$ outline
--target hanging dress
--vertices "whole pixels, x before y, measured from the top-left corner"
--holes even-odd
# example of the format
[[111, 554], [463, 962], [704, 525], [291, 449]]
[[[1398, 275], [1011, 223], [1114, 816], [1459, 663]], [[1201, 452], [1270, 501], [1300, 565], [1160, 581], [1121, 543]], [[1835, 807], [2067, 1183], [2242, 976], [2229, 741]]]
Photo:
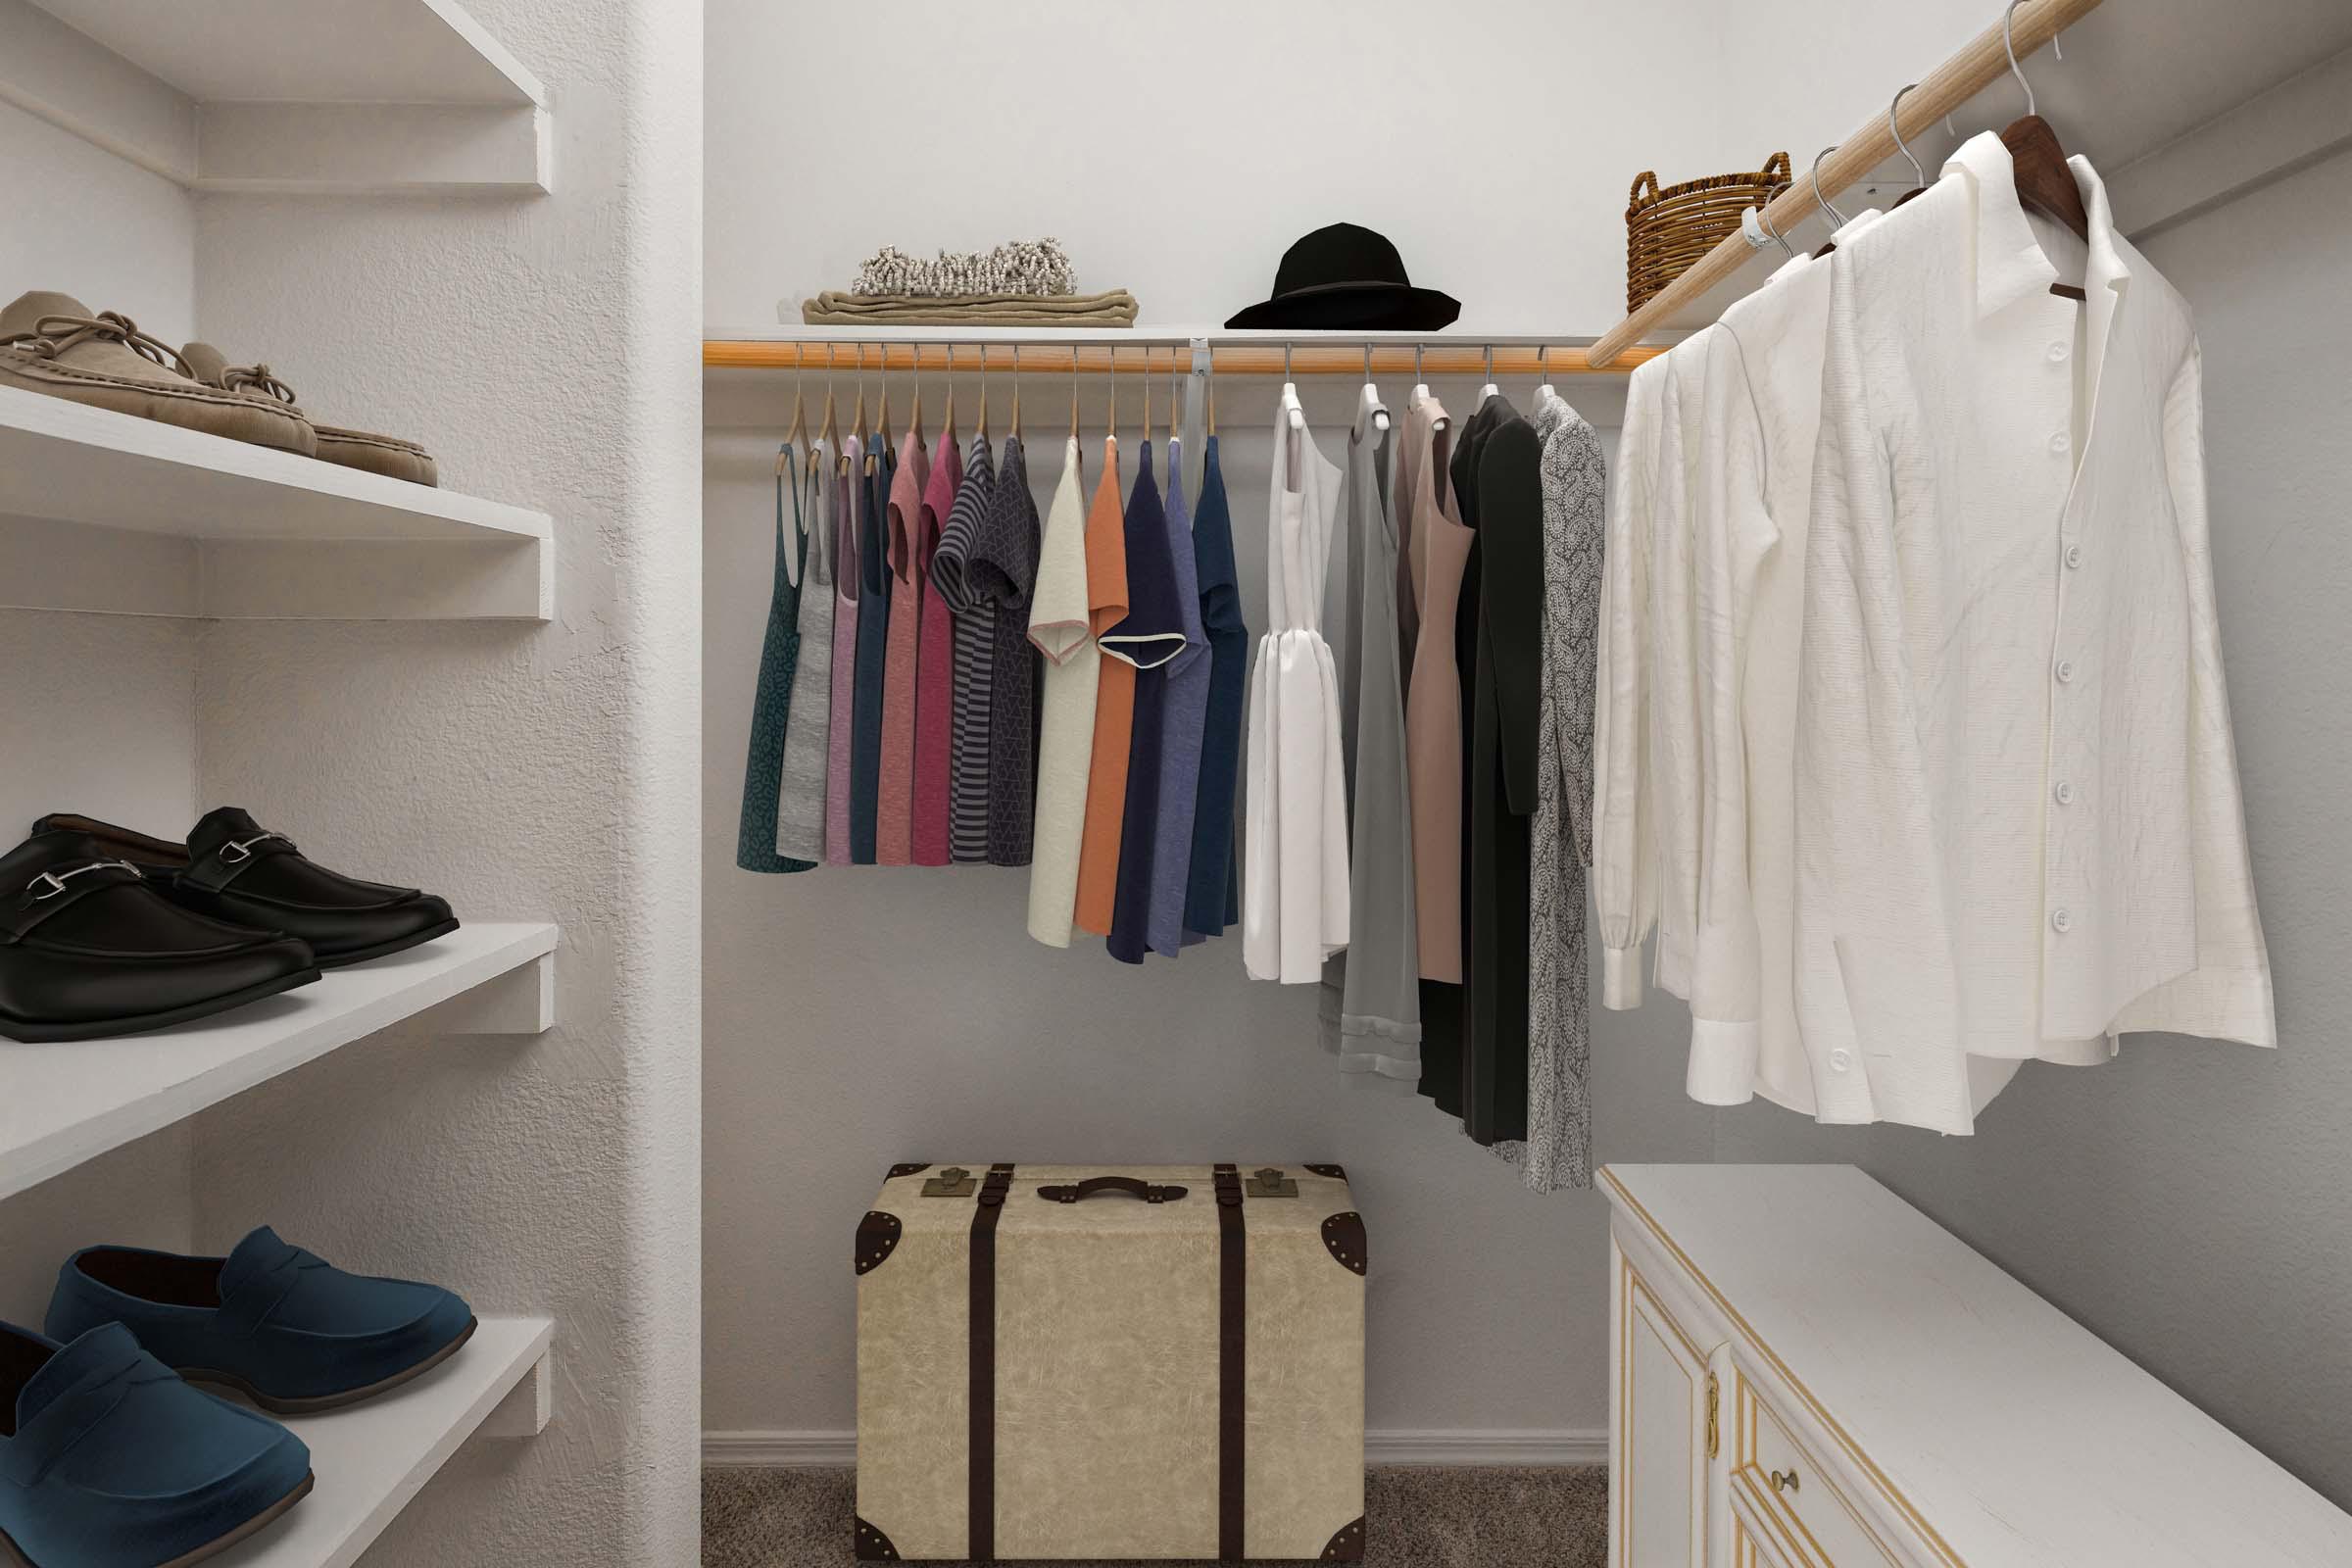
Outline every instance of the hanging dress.
[[852, 864], [877, 864], [879, 787], [883, 750], [883, 725], [891, 614], [890, 574], [887, 563], [888, 499], [895, 476], [895, 463], [878, 435], [865, 457], [865, 470], [859, 477], [863, 508], [860, 535], [859, 604], [850, 785]]
[[1010, 867], [1028, 866], [1032, 858], [1040, 660], [1027, 635], [1040, 551], [1039, 520], [1026, 470], [1024, 449], [1017, 432], [1007, 436], [992, 504], [981, 518], [966, 573], [993, 606], [990, 662], [989, 779], [985, 857], [989, 864]]
[[1396, 593], [1396, 497], [1388, 481], [1392, 432], [1380, 430], [1377, 416], [1384, 412], [1368, 387], [1350, 435], [1345, 517], [1351, 548], [1346, 576], [1352, 595], [1341, 694], [1347, 703], [1352, 686], [1353, 722], [1343, 729], [1350, 744], [1350, 944], [1324, 982], [1327, 1043], [1338, 1054], [1342, 1069], [1416, 1083], [1421, 1073], [1418, 942]]
[[[736, 862], [741, 869], [770, 874], [809, 870], [809, 860], [782, 857], [777, 850], [777, 825], [784, 787], [784, 757], [794, 684], [799, 665], [801, 582], [808, 512], [804, 509], [800, 467], [794, 447], [788, 442], [779, 446], [775, 471], [774, 556], [771, 593], [750, 728]], [[788, 534], [784, 514], [788, 496], [794, 517]]]
[[919, 510], [915, 551], [915, 575], [920, 587], [921, 620], [917, 657], [910, 859], [916, 865], [945, 866], [951, 859], [955, 634], [953, 611], [935, 582], [933, 569], [943, 530], [963, 478], [964, 466], [952, 424], [943, 434]]
[[1292, 985], [1320, 983], [1323, 959], [1348, 944], [1349, 908], [1347, 822], [1336, 663], [1319, 626], [1340, 475], [1316, 448], [1310, 430], [1290, 424], [1297, 399], [1288, 387], [1275, 416], [1268, 520], [1269, 629], [1260, 636], [1250, 697], [1243, 901], [1244, 956], [1248, 974]]
[[1528, 1125], [1523, 1173], [1526, 1186], [1540, 1192], [1592, 1187], [1589, 976], [1586, 869], [1592, 858], [1593, 783], [1592, 732], [1605, 524], [1605, 467], [1595, 432], [1556, 394], [1539, 405], [1544, 542], [1544, 580], [1538, 787], [1530, 879], [1528, 1047]]
[[1156, 846], [1166, 664], [1183, 654], [1186, 646], [1164, 508], [1153, 472], [1152, 442], [1147, 437], [1140, 449], [1138, 477], [1124, 517], [1130, 609], [1124, 619], [1099, 639], [1104, 655], [1132, 665], [1135, 688], [1125, 796], [1108, 952], [1122, 962], [1141, 963], [1147, 952], [1153, 852]]
[[1240, 591], [1227, 494], [1221, 470], [1218, 438], [1211, 433], [1204, 442], [1200, 504], [1194, 520], [1194, 546], [1209, 669], [1183, 919], [1187, 940], [1201, 940], [1219, 935], [1240, 920], [1240, 879], [1235, 831], [1250, 643]]
[[852, 864], [851, 762], [854, 749], [855, 684], [858, 645], [858, 618], [861, 604], [860, 573], [862, 442], [854, 434], [846, 439], [833, 474], [833, 562], [835, 581], [829, 718], [827, 746], [826, 864]]
[[834, 539], [835, 453], [830, 442], [820, 438], [811, 445], [800, 487], [808, 502], [803, 518], [804, 554], [798, 597], [799, 643], [782, 758], [774, 850], [779, 857], [820, 863], [824, 860], [834, 606]]
[[929, 481], [929, 459], [919, 428], [910, 428], [903, 439], [886, 500], [886, 535], [892, 612], [886, 653], [877, 815], [877, 863], [896, 865], [911, 863], [915, 710], [920, 633], [928, 582], [916, 570], [921, 506]]
[[1532, 819], [1536, 809], [1544, 579], [1541, 443], [1534, 426], [1498, 394], [1475, 417], [1468, 448], [1476, 464], [1479, 590], [1471, 763], [1468, 998], [1463, 1114], [1465, 1131], [1482, 1146], [1522, 1142], [1527, 1131], [1530, 869]]
[[1029, 638], [1045, 661], [1035, 796], [1027, 929], [1034, 939], [1051, 947], [1067, 948], [1071, 939], [1101, 657], [1092, 632], [1086, 554], [1087, 511], [1080, 444], [1074, 435], [1066, 443], [1063, 472], [1048, 514], [1028, 627]]
[[1152, 856], [1147, 938], [1152, 951], [1177, 957], [1184, 941], [1183, 928], [1211, 668], [1201, 612], [1196, 541], [1183, 484], [1185, 465], [1181, 441], [1171, 436], [1166, 510], [1168, 547], [1174, 570], [1180, 623], [1185, 637], [1184, 648], [1166, 663], [1160, 747], [1160, 778]]
[[1403, 532], [1410, 545], [1416, 649], [1406, 689], [1407, 790], [1411, 814], [1422, 1044], [1421, 1091], [1445, 1108], [1458, 1110], [1461, 1076], [1461, 897], [1464, 731], [1456, 644], [1456, 616], [1473, 536], [1458, 516], [1447, 471], [1451, 420], [1433, 396], [1417, 400], [1406, 413], [1406, 441], [1399, 460], [1413, 519]]
[[990, 684], [993, 655], [994, 606], [970, 581], [969, 561], [979, 525], [993, 502], [997, 476], [986, 433], [975, 436], [961, 481], [947, 516], [930, 569], [934, 587], [952, 613], [954, 625], [949, 814], [952, 862], [976, 864], [986, 859], [989, 777]]
[[[1134, 667], [1123, 660], [1105, 659], [1100, 666], [1074, 920], [1079, 929], [1107, 937], [1114, 912], [1116, 882], [1133, 715]], [[1091, 618], [1098, 639], [1127, 615], [1128, 592], [1123, 511], [1115, 436], [1106, 436], [1104, 471], [1090, 511], [1086, 540]]]

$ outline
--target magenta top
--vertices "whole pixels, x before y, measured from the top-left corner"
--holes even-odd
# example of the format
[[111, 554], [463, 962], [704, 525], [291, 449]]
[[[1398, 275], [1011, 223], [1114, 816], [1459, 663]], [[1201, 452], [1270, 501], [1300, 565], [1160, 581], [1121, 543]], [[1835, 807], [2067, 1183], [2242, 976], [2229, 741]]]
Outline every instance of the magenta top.
[[909, 430], [903, 439], [887, 504], [884, 540], [890, 571], [891, 615], [886, 650], [876, 813], [876, 864], [910, 864], [917, 667], [923, 600], [933, 596], [929, 583], [915, 576], [915, 535], [929, 476], [929, 461], [918, 430]]
[[920, 587], [920, 629], [916, 662], [911, 844], [911, 861], [916, 865], [939, 866], [950, 864], [955, 649], [954, 615], [931, 580], [932, 562], [964, 471], [953, 429], [942, 433], [939, 453], [923, 494], [916, 532], [914, 571]]

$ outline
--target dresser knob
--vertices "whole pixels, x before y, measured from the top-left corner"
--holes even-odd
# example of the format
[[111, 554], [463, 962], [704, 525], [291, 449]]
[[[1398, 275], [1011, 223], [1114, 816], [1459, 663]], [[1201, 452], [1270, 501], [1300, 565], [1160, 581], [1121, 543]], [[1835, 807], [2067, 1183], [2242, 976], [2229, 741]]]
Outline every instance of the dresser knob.
[[1785, 1472], [1775, 1470], [1770, 1473], [1770, 1483], [1775, 1493], [1797, 1493], [1800, 1489], [1800, 1478], [1795, 1469]]

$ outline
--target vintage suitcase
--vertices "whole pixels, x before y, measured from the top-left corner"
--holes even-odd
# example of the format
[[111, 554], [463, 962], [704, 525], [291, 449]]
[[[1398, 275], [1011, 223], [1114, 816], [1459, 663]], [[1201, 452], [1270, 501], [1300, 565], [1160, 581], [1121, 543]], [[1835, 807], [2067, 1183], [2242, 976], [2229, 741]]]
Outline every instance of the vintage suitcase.
[[1355, 1561], [1363, 1555], [1363, 1360], [1365, 1232], [1341, 1167], [1011, 1165], [966, 1168], [897, 1165], [857, 1232], [858, 1421], [856, 1548], [859, 1560], [1180, 1559]]

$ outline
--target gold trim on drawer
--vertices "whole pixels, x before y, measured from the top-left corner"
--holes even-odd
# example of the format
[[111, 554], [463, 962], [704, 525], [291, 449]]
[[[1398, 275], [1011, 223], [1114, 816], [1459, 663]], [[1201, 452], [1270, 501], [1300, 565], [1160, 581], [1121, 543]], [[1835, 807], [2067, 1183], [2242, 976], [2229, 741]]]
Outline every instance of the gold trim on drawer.
[[1595, 1175], [1714, 1300], [1717, 1305], [1875, 1484], [1877, 1489], [1900, 1510], [1928, 1544], [1955, 1568], [1968, 1568], [1960, 1556], [1809, 1391], [1805, 1385], [1613, 1172], [1604, 1167]]
[[[1869, 1565], [1838, 1563], [1816, 1535], [1797, 1505], [1804, 1500], [1818, 1511], [1823, 1495], [1835, 1502], [1888, 1566], [1902, 1561], [1829, 1475], [1816, 1456], [1762, 1398], [1743, 1371], [1738, 1378], [1735, 1396], [1736, 1474], [1774, 1522], [1801, 1537], [1803, 1551], [1821, 1563], [1836, 1568], [1873, 1568]], [[1759, 1424], [1770, 1419], [1780, 1441], [1802, 1460], [1787, 1471], [1768, 1471], [1760, 1454]], [[1804, 1469], [1813, 1472], [1814, 1486], [1807, 1490], [1801, 1479]]]

